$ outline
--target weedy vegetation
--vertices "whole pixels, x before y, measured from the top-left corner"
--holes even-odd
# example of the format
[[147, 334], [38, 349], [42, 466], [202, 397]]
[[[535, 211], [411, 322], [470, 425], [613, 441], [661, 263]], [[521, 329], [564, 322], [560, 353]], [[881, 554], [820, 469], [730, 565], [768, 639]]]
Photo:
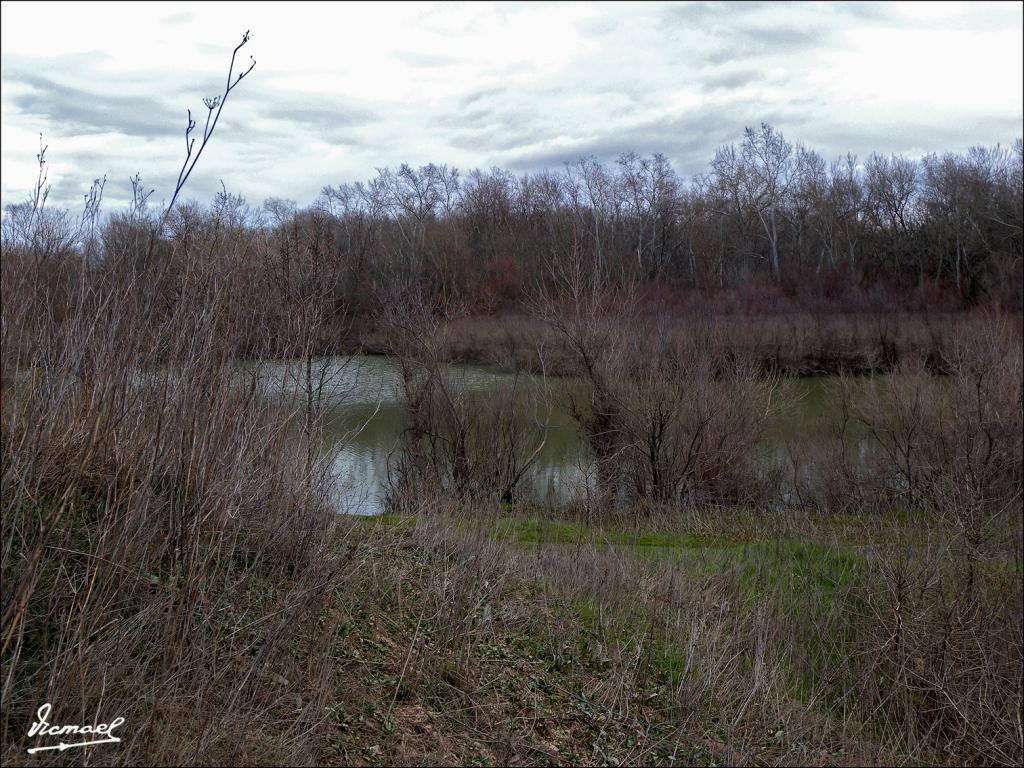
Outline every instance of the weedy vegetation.
[[[716, 154], [709, 174], [684, 187], [663, 157], [623, 156], [615, 173], [592, 160], [524, 179], [434, 166], [385, 171], [367, 185], [332, 187], [307, 211], [276, 199], [254, 209], [224, 188], [210, 207], [177, 200], [241, 75], [235, 71], [235, 48], [225, 92], [207, 102], [209, 118], [197, 147], [190, 113], [184, 164], [168, 208], [154, 212], [138, 175], [129, 211], [100, 215], [104, 179], [91, 188], [81, 220], [47, 206], [46, 146], [39, 147], [40, 178], [28, 202], [8, 207], [3, 224], [0, 406], [2, 746], [4, 764], [1012, 764], [1024, 761], [1022, 571], [1021, 147], [912, 161], [878, 156], [831, 166], [764, 126]], [[387, 514], [363, 518], [339, 513], [324, 416], [342, 351], [385, 352], [396, 368], [402, 428], [387, 484]], [[796, 443], [783, 471], [764, 462], [766, 425], [794, 406], [793, 376], [833, 372], [834, 437], [813, 458]], [[556, 408], [570, 415], [590, 457], [587, 491], [560, 508], [537, 507], [523, 490]], [[120, 744], [27, 756], [29, 726], [42, 703], [53, 702], [55, 722], [85, 724], [125, 717]], [[475, 395], [448, 363], [470, 360], [540, 377], [539, 388], [514, 375], [499, 394]], [[913, 307], [886, 304], [912, 285]], [[269, 364], [292, 360], [291, 380]]]

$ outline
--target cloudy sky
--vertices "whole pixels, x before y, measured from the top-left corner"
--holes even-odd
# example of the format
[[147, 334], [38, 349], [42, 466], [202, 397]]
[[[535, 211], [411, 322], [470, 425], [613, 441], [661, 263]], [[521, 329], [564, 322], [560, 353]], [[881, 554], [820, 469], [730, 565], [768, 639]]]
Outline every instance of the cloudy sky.
[[496, 165], [519, 172], [551, 167], [587, 154], [610, 160], [623, 151], [664, 152], [683, 176], [703, 172], [717, 145], [739, 140], [744, 126], [766, 121], [831, 158], [841, 153], [961, 151], [974, 144], [1009, 144], [1022, 133], [1022, 4], [721, 3], [339, 4], [317, 3], [2, 3], [2, 201], [18, 202], [32, 185], [40, 130], [49, 144], [51, 200], [78, 207], [92, 177], [108, 174], [106, 203], [115, 205], [129, 194], [128, 178], [139, 170], [157, 200], [168, 200], [184, 154], [185, 108], [203, 117], [202, 99], [222, 90], [231, 50], [248, 28], [253, 34], [241, 57], [255, 56], [257, 68], [230, 96], [220, 123], [184, 195], [208, 201], [223, 182], [255, 204], [273, 195], [310, 203], [324, 184], [367, 179], [384, 165], [446, 163], [465, 170]]

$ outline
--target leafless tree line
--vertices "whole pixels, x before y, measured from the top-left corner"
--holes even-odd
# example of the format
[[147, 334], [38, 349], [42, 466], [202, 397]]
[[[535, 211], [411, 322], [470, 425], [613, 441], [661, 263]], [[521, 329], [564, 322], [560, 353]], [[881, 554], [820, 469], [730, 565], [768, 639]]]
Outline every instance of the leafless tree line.
[[[465, 174], [444, 164], [381, 170], [368, 182], [325, 187], [318, 201], [307, 209], [277, 198], [253, 208], [225, 190], [208, 209], [193, 202], [157, 214], [148, 208], [148, 193], [137, 176], [133, 181], [134, 201], [129, 211], [101, 217], [102, 179], [87, 193], [82, 217], [46, 206], [45, 147], [40, 147], [40, 181], [30, 201], [6, 206], [3, 227], [5, 250], [30, 247], [40, 258], [53, 259], [84, 253], [94, 259], [135, 241], [140, 266], [205, 215], [224, 216], [226, 199], [231, 199], [237, 225], [250, 230], [253, 240], [272, 238], [278, 243], [279, 278], [290, 287], [311, 269], [328, 276], [330, 300], [356, 314], [369, 315], [378, 287], [397, 281], [420, 281], [432, 300], [458, 301], [476, 313], [524, 301], [536, 283], [550, 279], [550, 262], [580, 258], [590, 272], [619, 284], [670, 285], [707, 292], [761, 285], [790, 294], [815, 293], [837, 299], [885, 284], [900, 290], [886, 299], [906, 302], [916, 289], [947, 294], [955, 306], [993, 300], [1020, 307], [1024, 282], [1024, 182], [1021, 140], [1010, 149], [976, 147], [963, 154], [928, 155], [920, 160], [875, 154], [861, 161], [850, 155], [830, 163], [814, 150], [792, 143], [768, 125], [746, 130], [742, 143], [719, 148], [706, 172], [685, 183], [664, 155], [625, 154], [610, 166], [586, 157], [557, 170], [518, 176], [497, 168]], [[304, 263], [294, 255], [300, 246], [314, 255]]]
[[546, 275], [548, 261], [577, 250], [594, 271], [622, 281], [671, 281], [690, 287], [713, 289], [765, 280], [789, 287], [816, 286], [835, 292], [886, 279], [904, 286], [941, 285], [968, 303], [986, 297], [1020, 299], [1022, 243], [1022, 146], [1019, 139], [1012, 149], [975, 147], [963, 154], [928, 155], [920, 160], [874, 154], [862, 161], [850, 155], [830, 163], [816, 151], [790, 142], [771, 126], [746, 130], [742, 143], [718, 149], [708, 171], [685, 184], [664, 155], [623, 154], [611, 167], [586, 157], [558, 171], [517, 176], [497, 168], [462, 175], [447, 166], [401, 167], [397, 173], [385, 168], [370, 182], [325, 187], [319, 205], [333, 217], [342, 250], [356, 256], [361, 264], [416, 271], [434, 286], [483, 305], [522, 296], [522, 289]]

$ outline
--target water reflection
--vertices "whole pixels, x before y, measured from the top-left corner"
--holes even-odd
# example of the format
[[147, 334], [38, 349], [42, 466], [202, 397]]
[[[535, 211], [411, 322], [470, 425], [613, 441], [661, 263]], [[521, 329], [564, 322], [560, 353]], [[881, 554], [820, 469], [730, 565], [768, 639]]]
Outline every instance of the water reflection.
[[[298, 405], [309, 395], [319, 399], [325, 415], [323, 434], [324, 448], [333, 454], [331, 469], [338, 488], [338, 511], [369, 516], [384, 511], [384, 490], [390, 471], [394, 473], [403, 423], [396, 363], [384, 357], [335, 357], [312, 361], [312, 388], [306, 386], [306, 367], [296, 362], [277, 362], [262, 366], [260, 372], [268, 389], [281, 397], [295, 396]], [[522, 403], [537, 424], [548, 423], [547, 440], [523, 481], [525, 494], [531, 502], [547, 506], [563, 505], [595, 489], [589, 451], [569, 413], [547, 405], [553, 400], [540, 394], [567, 387], [583, 392], [580, 384], [562, 380], [543, 380], [522, 375], [518, 384], [525, 392]], [[814, 457], [823, 455], [837, 416], [832, 379], [824, 377], [788, 382], [795, 396], [795, 405], [772, 423], [766, 437], [765, 468], [778, 470], [785, 479], [784, 496], [792, 497], [795, 483], [811, 481], [816, 470]], [[475, 366], [448, 366], [448, 373], [458, 390], [487, 397], [507, 396], [513, 375]], [[790, 446], [799, 444], [803, 457], [794, 476]], [[850, 448], [860, 454], [868, 449], [863, 440], [853, 440]]]

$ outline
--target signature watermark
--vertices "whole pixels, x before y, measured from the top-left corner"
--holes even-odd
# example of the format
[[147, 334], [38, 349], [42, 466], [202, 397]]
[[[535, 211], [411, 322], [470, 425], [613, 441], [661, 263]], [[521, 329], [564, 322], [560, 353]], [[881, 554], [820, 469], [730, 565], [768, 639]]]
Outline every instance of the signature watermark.
[[63, 751], [73, 748], [109, 743], [119, 743], [122, 739], [113, 735], [113, 731], [125, 722], [125, 718], [119, 717], [108, 723], [100, 723], [93, 725], [58, 725], [48, 722], [53, 706], [48, 702], [39, 707], [36, 714], [36, 720], [28, 731], [29, 738], [42, 737], [69, 736], [87, 739], [83, 741], [66, 742], [62, 739], [58, 744], [28, 748], [27, 752], [31, 754], [51, 750]]

